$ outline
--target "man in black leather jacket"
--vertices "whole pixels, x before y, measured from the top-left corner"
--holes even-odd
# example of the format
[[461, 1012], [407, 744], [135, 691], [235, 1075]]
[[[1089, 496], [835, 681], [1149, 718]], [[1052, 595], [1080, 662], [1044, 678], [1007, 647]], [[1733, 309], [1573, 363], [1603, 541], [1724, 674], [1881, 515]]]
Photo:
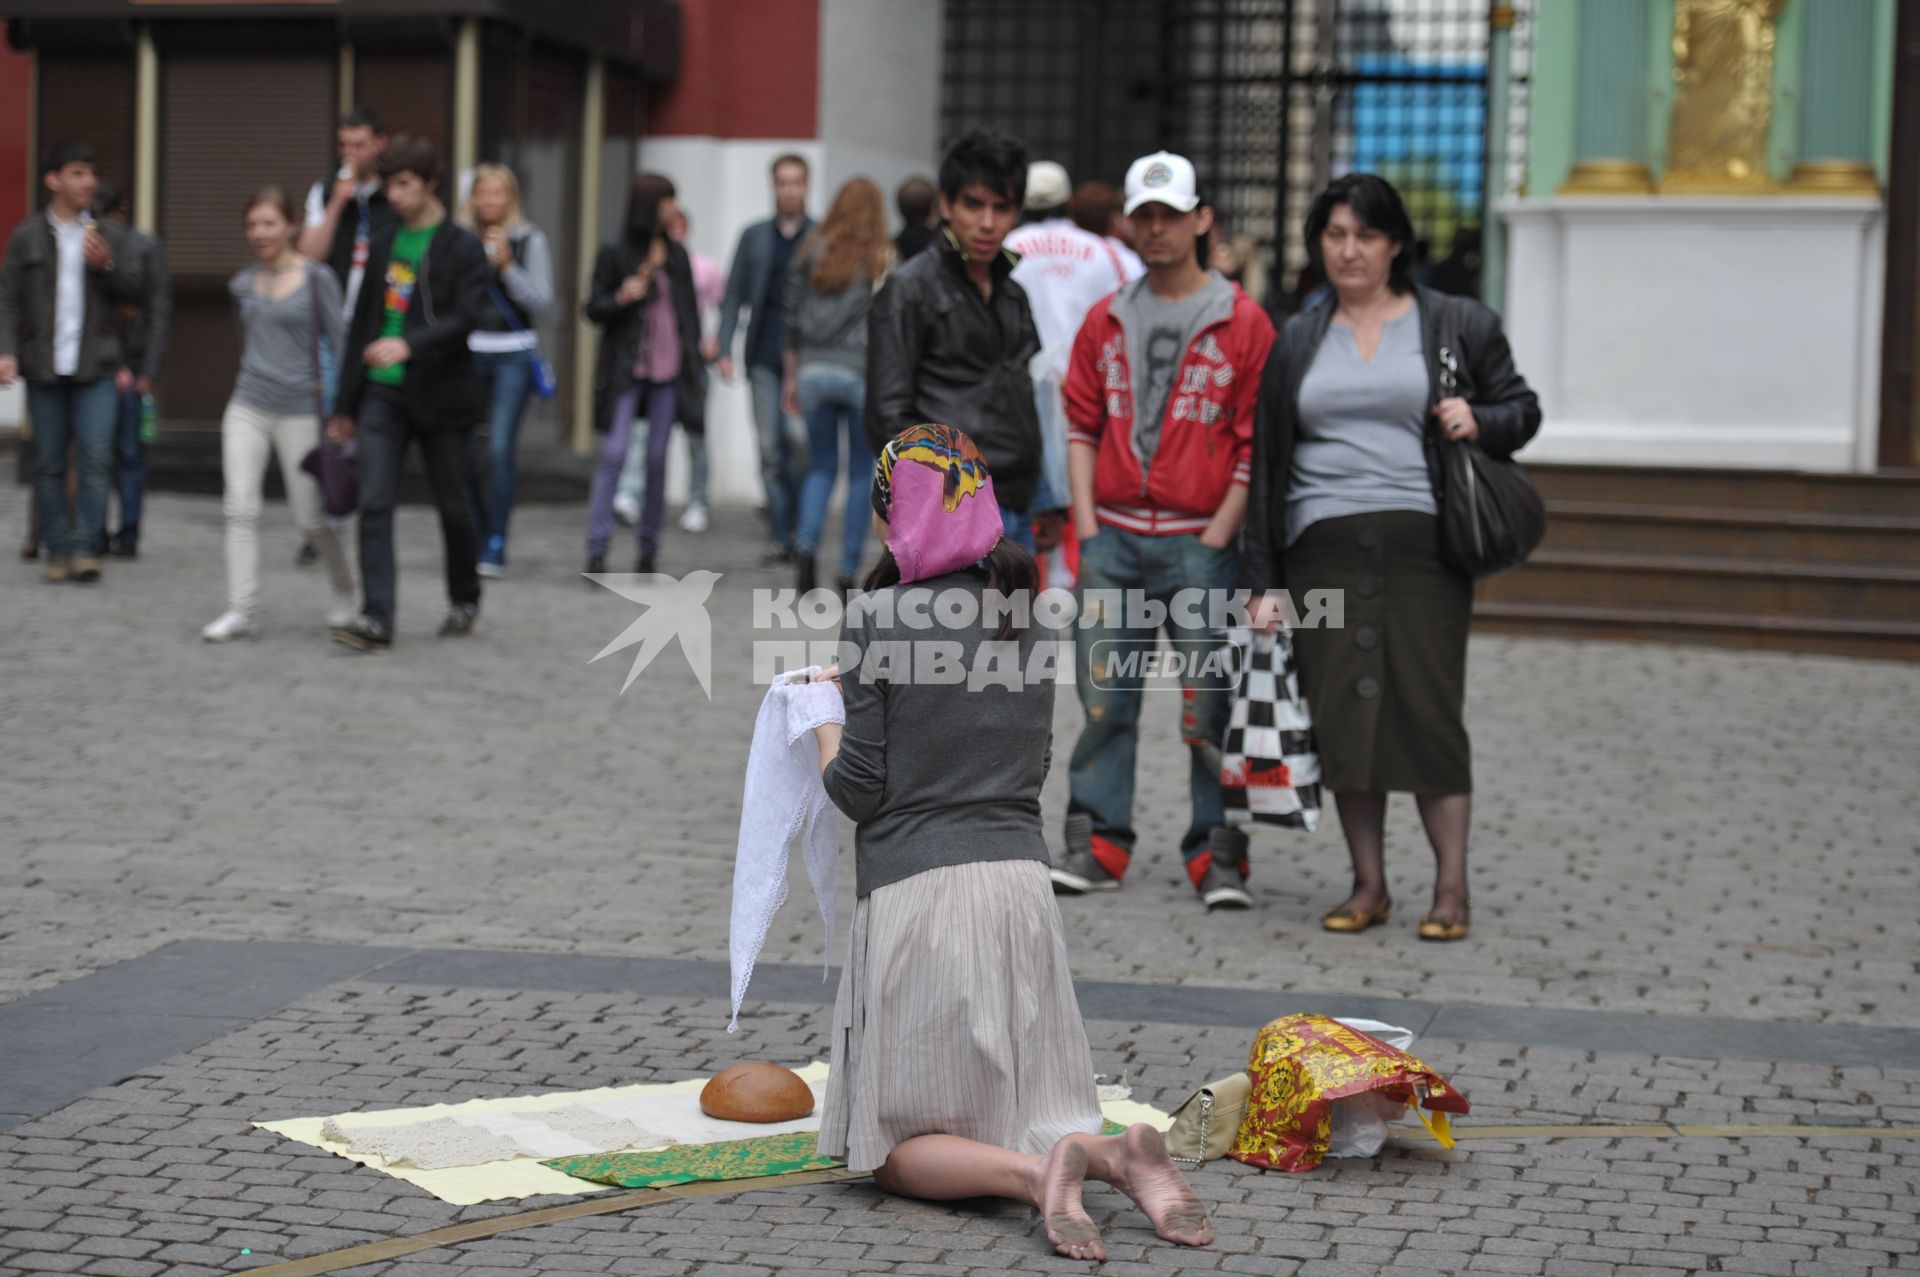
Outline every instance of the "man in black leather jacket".
[[874, 451], [909, 426], [930, 422], [950, 425], [974, 439], [988, 464], [1010, 539], [1033, 549], [1029, 512], [1041, 466], [1041, 436], [1028, 365], [1041, 346], [1025, 292], [1009, 276], [1018, 258], [1003, 247], [1017, 220], [1024, 196], [1027, 164], [1025, 145], [1002, 133], [976, 129], [950, 148], [940, 168], [941, 211], [945, 224], [934, 247], [894, 270], [870, 307], [865, 424]]

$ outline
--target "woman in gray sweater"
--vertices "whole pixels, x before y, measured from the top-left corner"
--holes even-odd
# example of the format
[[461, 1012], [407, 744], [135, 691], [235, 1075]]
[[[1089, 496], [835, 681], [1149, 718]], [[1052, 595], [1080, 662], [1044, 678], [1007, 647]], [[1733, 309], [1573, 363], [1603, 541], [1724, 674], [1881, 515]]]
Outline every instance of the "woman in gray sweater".
[[786, 279], [783, 330], [784, 342], [783, 411], [807, 422], [810, 464], [801, 489], [796, 533], [798, 590], [803, 593], [817, 585], [816, 557], [844, 443], [847, 497], [837, 584], [843, 598], [850, 592], [864, 547], [867, 521], [862, 512], [874, 463], [863, 425], [868, 308], [894, 257], [881, 189], [865, 177], [854, 177], [841, 187], [824, 222], [797, 254]]
[[258, 532], [267, 462], [277, 452], [292, 521], [324, 562], [333, 597], [326, 624], [342, 626], [359, 614], [359, 600], [353, 570], [338, 530], [324, 519], [318, 482], [299, 465], [319, 439], [343, 328], [341, 289], [330, 268], [299, 255], [293, 244], [302, 224], [285, 189], [270, 184], [253, 193], [244, 213], [245, 234], [257, 260], [229, 281], [243, 342], [240, 370], [221, 423], [228, 608], [201, 631], [206, 642], [223, 642], [255, 635], [259, 594]]
[[[1063, 1256], [1104, 1260], [1105, 1246], [1080, 1197], [1088, 1176], [1113, 1185], [1141, 1205], [1161, 1237], [1186, 1245], [1207, 1245], [1212, 1234], [1204, 1208], [1170, 1160], [1158, 1131], [1145, 1124], [1105, 1137], [1085, 1030], [1075, 999], [1041, 824], [1039, 794], [1050, 760], [1054, 694], [1062, 631], [1047, 624], [1033, 557], [1005, 538], [986, 463], [969, 437], [947, 426], [923, 424], [892, 439], [879, 456], [871, 489], [872, 520], [887, 549], [846, 615], [837, 677], [845, 700], [846, 723], [817, 727], [826, 793], [856, 824], [856, 913], [833, 1021], [831, 1066], [819, 1147], [892, 1193], [937, 1201], [1001, 1195], [1039, 1208], [1050, 1240]], [[997, 598], [1014, 602], [1011, 614], [989, 606]]]

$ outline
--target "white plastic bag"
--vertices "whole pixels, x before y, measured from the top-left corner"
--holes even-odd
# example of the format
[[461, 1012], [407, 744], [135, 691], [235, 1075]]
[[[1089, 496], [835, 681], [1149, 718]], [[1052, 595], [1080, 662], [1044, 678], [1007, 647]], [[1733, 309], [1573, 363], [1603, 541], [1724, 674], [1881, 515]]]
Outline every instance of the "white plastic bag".
[[1392, 1121], [1405, 1112], [1405, 1107], [1377, 1090], [1333, 1101], [1329, 1106], [1330, 1136], [1327, 1156], [1331, 1158], [1369, 1158], [1378, 1154], [1387, 1142]]
[[[1388, 1140], [1392, 1123], [1404, 1116], [1405, 1108], [1378, 1091], [1365, 1093], [1334, 1101], [1329, 1105], [1330, 1139], [1327, 1156], [1333, 1158], [1369, 1158], [1378, 1154]], [[1410, 1050], [1415, 1036], [1404, 1028], [1366, 1019], [1341, 1017], [1339, 1022], [1399, 1050]]]
[[1397, 1050], [1410, 1052], [1414, 1039], [1413, 1032], [1405, 1028], [1367, 1019], [1348, 1017], [1335, 1017], [1339, 1023], [1372, 1037]]

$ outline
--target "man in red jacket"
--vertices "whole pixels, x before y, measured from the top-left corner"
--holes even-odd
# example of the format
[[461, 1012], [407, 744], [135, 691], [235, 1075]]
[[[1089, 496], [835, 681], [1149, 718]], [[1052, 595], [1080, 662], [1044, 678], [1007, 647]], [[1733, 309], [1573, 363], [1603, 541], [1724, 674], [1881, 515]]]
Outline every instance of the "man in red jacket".
[[[1073, 894], [1119, 889], [1136, 841], [1131, 818], [1142, 686], [1151, 671], [1178, 672], [1182, 696], [1181, 733], [1191, 752], [1192, 820], [1180, 846], [1188, 874], [1207, 907], [1249, 907], [1245, 834], [1226, 825], [1218, 772], [1231, 691], [1221, 634], [1207, 624], [1234, 584], [1238, 536], [1246, 508], [1257, 389], [1275, 330], [1266, 315], [1239, 287], [1204, 266], [1212, 213], [1197, 192], [1193, 166], [1186, 158], [1163, 152], [1137, 159], [1127, 175], [1125, 209], [1148, 274], [1093, 306], [1077, 335], [1064, 388], [1074, 520], [1082, 549], [1077, 684], [1088, 719], [1072, 754], [1065, 855], [1051, 873], [1057, 891]], [[1165, 625], [1173, 661], [1153, 656], [1157, 630]]]

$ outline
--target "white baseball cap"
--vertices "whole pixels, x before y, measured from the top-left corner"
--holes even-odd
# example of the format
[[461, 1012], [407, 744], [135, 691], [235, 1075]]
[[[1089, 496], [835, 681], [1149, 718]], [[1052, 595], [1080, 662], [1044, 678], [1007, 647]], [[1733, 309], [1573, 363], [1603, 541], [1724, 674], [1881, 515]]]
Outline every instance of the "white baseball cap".
[[1044, 160], [1031, 163], [1028, 168], [1024, 206], [1027, 210], [1056, 208], [1067, 204], [1073, 193], [1068, 171], [1056, 161]]
[[1194, 167], [1185, 157], [1164, 150], [1136, 159], [1126, 175], [1124, 212], [1129, 216], [1146, 203], [1161, 203], [1181, 213], [1190, 212], [1200, 204]]

